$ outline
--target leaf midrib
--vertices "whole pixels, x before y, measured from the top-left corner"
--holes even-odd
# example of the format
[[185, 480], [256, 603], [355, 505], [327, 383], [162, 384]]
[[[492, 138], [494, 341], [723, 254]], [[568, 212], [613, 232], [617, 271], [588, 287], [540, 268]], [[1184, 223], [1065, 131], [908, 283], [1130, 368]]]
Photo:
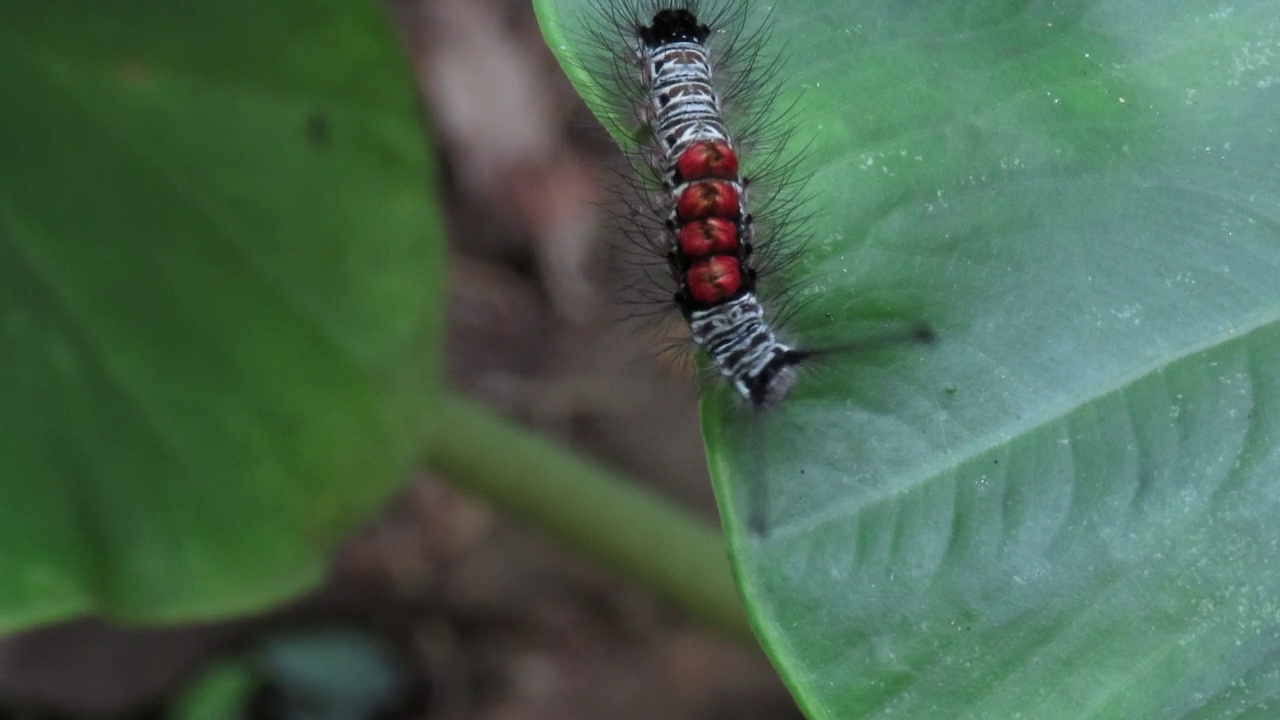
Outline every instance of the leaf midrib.
[[778, 527], [772, 534], [773, 538], [781, 540], [821, 531], [823, 525], [841, 523], [870, 509], [896, 502], [902, 495], [954, 475], [957, 468], [976, 461], [983, 456], [1041, 428], [1060, 423], [1081, 409], [1115, 395], [1177, 363], [1280, 324], [1280, 306], [1259, 312], [1236, 327], [1216, 334], [1202, 342], [1155, 357], [1109, 383], [1103, 384], [1094, 392], [1081, 395], [1079, 399], [1046, 406], [1038, 413], [1024, 415], [1024, 420], [1004, 427], [970, 442], [967, 448], [950, 452], [942, 460], [923, 464], [912, 474], [901, 476], [899, 482], [885, 484], [880, 492], [871, 492], [833, 504], [823, 511]]

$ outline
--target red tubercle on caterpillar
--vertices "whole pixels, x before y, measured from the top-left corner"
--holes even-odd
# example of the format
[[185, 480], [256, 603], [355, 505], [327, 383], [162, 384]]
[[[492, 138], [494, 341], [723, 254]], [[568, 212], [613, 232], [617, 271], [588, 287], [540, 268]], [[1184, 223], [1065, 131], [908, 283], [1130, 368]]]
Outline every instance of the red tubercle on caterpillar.
[[686, 257], [694, 258], [717, 254], [735, 253], [739, 247], [738, 229], [735, 223], [726, 219], [714, 217], [690, 222], [680, 227], [678, 234], [678, 244], [680, 253]]
[[715, 217], [734, 219], [740, 214], [738, 191], [733, 183], [721, 180], [708, 180], [687, 184], [680, 193], [676, 203], [676, 213], [678, 221], [683, 224], [695, 220]]
[[739, 292], [742, 285], [742, 272], [738, 260], [729, 256], [718, 255], [695, 262], [687, 272], [686, 278], [689, 295], [695, 302], [711, 305], [727, 300]]
[[675, 164], [678, 175], [684, 181], [711, 179], [737, 180], [739, 167], [736, 154], [727, 142], [718, 140], [698, 142], [687, 148], [677, 159]]

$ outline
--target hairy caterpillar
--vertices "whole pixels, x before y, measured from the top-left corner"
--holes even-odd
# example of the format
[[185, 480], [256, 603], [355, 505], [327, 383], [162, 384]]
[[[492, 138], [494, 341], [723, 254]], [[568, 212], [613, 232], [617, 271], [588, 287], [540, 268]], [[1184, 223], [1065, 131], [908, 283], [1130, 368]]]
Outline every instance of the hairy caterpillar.
[[[594, 9], [577, 23], [584, 26], [564, 64], [624, 151], [631, 165], [621, 225], [634, 247], [645, 249], [648, 298], [679, 310], [712, 371], [722, 377], [751, 410], [738, 443], [747, 469], [747, 525], [759, 538], [769, 534], [770, 498], [767, 468], [775, 463], [768, 455], [791, 450], [778, 445], [757, 425], [788, 399], [807, 361], [906, 341], [931, 342], [935, 336], [925, 324], [906, 326], [892, 318], [875, 336], [858, 342], [816, 347], [791, 345], [777, 329], [792, 318], [792, 291], [803, 291], [806, 301], [828, 302], [820, 283], [779, 288], [778, 277], [808, 246], [807, 186], [811, 176], [798, 170], [811, 155], [791, 141], [804, 119], [803, 105], [782, 103], [782, 48], [772, 40], [773, 9], [725, 0], [582, 0]], [[847, 328], [849, 319], [826, 311], [806, 333], [835, 322]], [[803, 438], [826, 436], [810, 429]]]
[[797, 381], [797, 367], [816, 354], [783, 341], [775, 327], [780, 313], [768, 313], [759, 291], [759, 280], [783, 266], [802, 240], [794, 162], [781, 159], [791, 135], [785, 117], [772, 114], [780, 60], [761, 51], [769, 33], [764, 27], [748, 27], [745, 4], [707, 0], [625, 0], [596, 6], [596, 25], [586, 45], [592, 49], [585, 63], [592, 68], [609, 68], [598, 81], [598, 99], [610, 110], [635, 172], [637, 191], [629, 199], [625, 230], [665, 265], [653, 294], [678, 308], [689, 327], [691, 339], [704, 352], [712, 367], [755, 409], [775, 408], [785, 400]]

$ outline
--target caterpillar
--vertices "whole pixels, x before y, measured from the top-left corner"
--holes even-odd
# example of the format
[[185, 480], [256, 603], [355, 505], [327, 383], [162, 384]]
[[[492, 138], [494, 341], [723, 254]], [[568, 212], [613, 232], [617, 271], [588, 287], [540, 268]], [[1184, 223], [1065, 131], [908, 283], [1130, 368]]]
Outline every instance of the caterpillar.
[[[593, 67], [612, 67], [601, 82], [598, 99], [620, 120], [613, 129], [627, 141], [641, 201], [628, 203], [627, 231], [651, 247], [666, 266], [666, 302], [675, 306], [688, 324], [690, 337], [713, 367], [752, 408], [763, 410], [780, 406], [798, 381], [798, 367], [817, 353], [783, 341], [759, 291], [759, 280], [770, 271], [777, 271], [796, 250], [801, 237], [792, 161], [780, 160], [791, 133], [772, 111], [779, 61], [760, 52], [767, 33], [763, 28], [747, 30], [745, 6], [739, 3], [693, 0], [626, 0], [608, 5], [597, 3], [598, 27], [587, 44], [599, 57], [588, 60]], [[739, 155], [753, 152], [757, 172], [745, 177]], [[740, 121], [735, 125], [725, 118], [729, 111]]]

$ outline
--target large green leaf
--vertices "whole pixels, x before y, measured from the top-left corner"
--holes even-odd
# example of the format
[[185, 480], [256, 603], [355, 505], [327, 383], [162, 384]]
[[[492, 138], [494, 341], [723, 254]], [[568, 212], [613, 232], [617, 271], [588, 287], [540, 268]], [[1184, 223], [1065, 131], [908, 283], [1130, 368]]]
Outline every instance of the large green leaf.
[[[810, 145], [815, 241], [795, 272], [805, 291], [794, 334], [819, 344], [858, 339], [875, 318], [927, 319], [941, 337], [935, 347], [899, 346], [849, 356], [812, 373], [786, 407], [757, 424], [717, 394], [704, 415], [708, 453], [740, 584], [758, 633], [800, 703], [814, 718], [1270, 718], [1280, 711], [1280, 344], [1280, 3], [959, 1], [792, 2], [772, 4], [772, 38], [789, 53], [780, 107], [796, 99], [800, 138]], [[588, 95], [599, 70], [574, 64], [588, 0], [543, 0], [540, 12], [550, 43]], [[746, 520], [761, 478], [767, 482], [769, 534], [753, 534]], [[764, 450], [738, 449], [763, 432]]]
[[257, 608], [301, 590], [322, 577], [327, 551], [394, 490], [423, 441], [424, 417], [435, 397], [442, 253], [413, 83], [389, 24], [375, 4], [342, 0], [195, 0], [42, 0], [4, 3], [0, 10], [0, 435], [0, 631], [87, 611], [140, 621], [206, 617]]

